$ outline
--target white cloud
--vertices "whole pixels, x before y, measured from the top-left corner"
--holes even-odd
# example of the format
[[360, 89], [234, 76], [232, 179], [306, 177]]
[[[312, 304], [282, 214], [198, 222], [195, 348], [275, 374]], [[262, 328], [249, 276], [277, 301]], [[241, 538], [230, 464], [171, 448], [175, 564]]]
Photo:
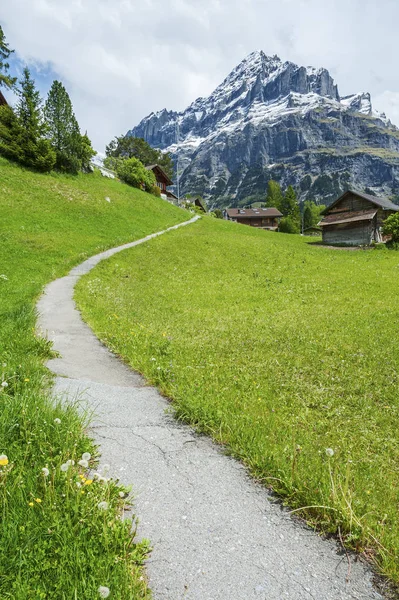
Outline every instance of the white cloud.
[[257, 48], [303, 65], [326, 66], [335, 78], [343, 95], [359, 91], [370, 91], [374, 97], [374, 106], [399, 124], [399, 74], [393, 49], [396, 43], [396, 25], [399, 21], [399, 3], [395, 0], [337, 0], [328, 2], [323, 0], [202, 0], [102, 0], [10, 0], [2, 6], [2, 23], [8, 40], [26, 62], [48, 62], [64, 81], [70, 94], [81, 126], [86, 129], [99, 149], [115, 135], [127, 131], [151, 111], [163, 108], [182, 109], [200, 95], [207, 95], [245, 55]]

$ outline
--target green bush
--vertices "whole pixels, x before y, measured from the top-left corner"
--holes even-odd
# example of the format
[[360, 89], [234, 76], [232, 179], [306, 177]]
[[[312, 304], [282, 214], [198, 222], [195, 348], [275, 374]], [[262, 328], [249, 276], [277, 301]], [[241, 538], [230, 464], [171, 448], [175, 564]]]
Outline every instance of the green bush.
[[283, 217], [280, 222], [279, 227], [279, 231], [283, 233], [296, 234], [297, 234], [301, 231], [299, 231], [299, 226], [296, 221], [292, 217], [288, 216], [289, 217]]
[[142, 163], [137, 158], [131, 158], [123, 160], [116, 164], [117, 170], [117, 174], [120, 179], [131, 186], [138, 188], [143, 188], [148, 192], [152, 192], [156, 186], [156, 181], [155, 176], [152, 171], [146, 169]]
[[391, 236], [391, 240], [387, 244], [388, 247], [395, 250], [399, 249], [399, 211], [389, 216], [385, 221], [383, 225], [383, 234]]

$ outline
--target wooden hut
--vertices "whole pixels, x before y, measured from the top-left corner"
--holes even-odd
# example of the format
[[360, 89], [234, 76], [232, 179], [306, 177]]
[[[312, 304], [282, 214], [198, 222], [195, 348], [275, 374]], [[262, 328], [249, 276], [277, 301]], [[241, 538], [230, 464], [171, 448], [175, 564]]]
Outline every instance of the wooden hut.
[[6, 105], [8, 104], [4, 96], [1, 91], [0, 89], [0, 106], [2, 105]]
[[149, 165], [145, 167], [147, 170], [151, 170], [154, 174], [156, 179], [156, 185], [160, 188], [161, 192], [161, 197], [172, 201], [177, 198], [173, 193], [168, 191], [166, 187], [173, 185], [173, 182], [159, 165], [155, 164], [153, 165]]
[[381, 228], [384, 221], [391, 213], [399, 211], [399, 207], [388, 200], [355, 191], [348, 190], [320, 214], [324, 217], [318, 224], [322, 229], [322, 235], [323, 243], [330, 245], [369, 245], [373, 242], [382, 242]]
[[278, 228], [280, 218], [284, 216], [282, 214], [277, 208], [229, 208], [224, 211], [224, 215], [225, 219], [234, 221], [243, 224], [263, 229], [276, 231]]

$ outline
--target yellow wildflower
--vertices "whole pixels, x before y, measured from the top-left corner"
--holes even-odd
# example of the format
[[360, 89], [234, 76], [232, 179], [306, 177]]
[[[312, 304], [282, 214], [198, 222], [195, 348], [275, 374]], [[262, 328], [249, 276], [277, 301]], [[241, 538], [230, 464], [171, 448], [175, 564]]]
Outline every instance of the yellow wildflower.
[[93, 481], [92, 479], [87, 479], [84, 481], [84, 485], [91, 485]]
[[34, 506], [34, 503], [32, 502], [27, 503], [30, 505], [28, 506]]
[[8, 465], [9, 461], [7, 456], [5, 454], [1, 454], [3, 455], [0, 455], [0, 466], [4, 466]]
[[37, 503], [41, 503], [43, 501], [39, 498], [35, 498], [35, 500]]
[[29, 378], [25, 378], [24, 380], [25, 382], [29, 382], [31, 380]]

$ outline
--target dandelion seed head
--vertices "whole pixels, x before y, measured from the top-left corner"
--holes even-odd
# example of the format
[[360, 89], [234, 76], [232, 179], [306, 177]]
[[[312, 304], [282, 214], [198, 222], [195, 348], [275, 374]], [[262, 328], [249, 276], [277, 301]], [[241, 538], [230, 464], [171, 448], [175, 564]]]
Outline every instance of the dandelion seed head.
[[126, 497], [125, 496], [125, 493], [122, 491], [119, 492], [119, 497], [122, 498]]
[[110, 590], [108, 587], [104, 586], [99, 586], [98, 591], [99, 594], [101, 598], [107, 598], [110, 594]]
[[66, 463], [65, 463], [61, 465], [60, 469], [62, 472], [66, 472], [69, 468], [69, 465]]
[[43, 467], [45, 468], [41, 468], [43, 469], [41, 470], [43, 474], [45, 477], [49, 476], [49, 472], [50, 473], [48, 468], [47, 467]]
[[88, 468], [88, 462], [89, 461], [82, 459], [78, 461], [78, 465], [79, 465], [85, 468]]
[[107, 510], [109, 505], [108, 504], [106, 501], [102, 501], [97, 504], [99, 505], [97, 505], [100, 510], [105, 510], [103, 511]]
[[91, 458], [91, 454], [88, 452], [86, 452], [82, 454], [82, 460], [89, 461]]
[[8, 387], [8, 383], [5, 381], [4, 380], [1, 384], [1, 387], [4, 388]]
[[75, 461], [72, 459], [70, 459], [66, 461], [66, 464], [69, 466], [73, 466], [75, 465]]
[[57, 418], [54, 419], [54, 424], [58, 425], [61, 424], [61, 419]]
[[328, 457], [330, 457], [334, 456], [334, 450], [331, 448], [326, 448], [325, 452]]

